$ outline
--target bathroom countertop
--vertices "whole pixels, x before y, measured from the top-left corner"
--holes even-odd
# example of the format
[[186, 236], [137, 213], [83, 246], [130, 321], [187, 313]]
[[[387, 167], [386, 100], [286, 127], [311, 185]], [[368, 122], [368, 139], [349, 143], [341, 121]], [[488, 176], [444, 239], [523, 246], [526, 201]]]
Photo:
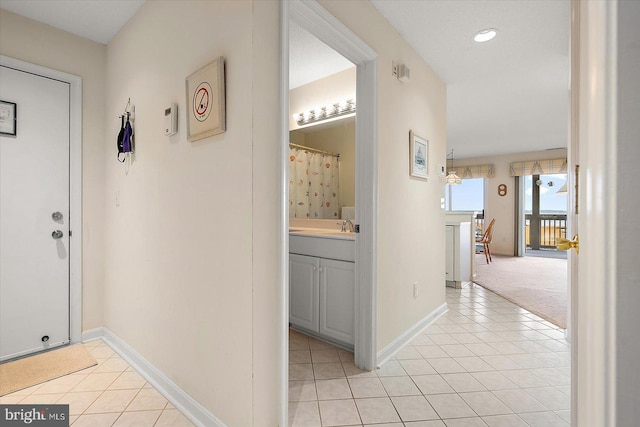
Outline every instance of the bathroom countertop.
[[328, 239], [351, 240], [355, 240], [355, 232], [342, 232], [339, 230], [333, 229], [311, 228], [294, 227], [290, 227], [289, 232], [290, 236], [302, 236], [320, 238]]

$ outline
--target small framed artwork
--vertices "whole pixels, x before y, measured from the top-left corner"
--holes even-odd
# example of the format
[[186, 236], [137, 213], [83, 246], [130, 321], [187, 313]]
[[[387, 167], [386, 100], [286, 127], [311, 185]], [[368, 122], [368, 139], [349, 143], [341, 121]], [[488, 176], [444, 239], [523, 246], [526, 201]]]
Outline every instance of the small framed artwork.
[[225, 75], [224, 58], [220, 57], [186, 78], [187, 130], [187, 139], [191, 142], [214, 135], [226, 132], [225, 98]]
[[428, 179], [428, 140], [425, 139], [417, 135], [410, 129], [410, 175], [417, 178]]
[[16, 103], [5, 101], [0, 100], [0, 134], [4, 135], [17, 136], [17, 107]]

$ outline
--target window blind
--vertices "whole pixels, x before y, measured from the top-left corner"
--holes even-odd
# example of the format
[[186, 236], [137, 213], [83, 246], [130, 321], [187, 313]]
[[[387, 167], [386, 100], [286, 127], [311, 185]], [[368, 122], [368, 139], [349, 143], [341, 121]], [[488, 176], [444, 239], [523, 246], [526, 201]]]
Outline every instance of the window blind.
[[512, 162], [510, 166], [510, 175], [513, 176], [538, 175], [543, 174], [552, 174], [567, 173], [567, 158], [559, 159], [540, 160], [532, 161]]
[[494, 164], [486, 164], [484, 165], [479, 165], [461, 166], [455, 168], [459, 176], [464, 179], [483, 178], [492, 178], [494, 175]]

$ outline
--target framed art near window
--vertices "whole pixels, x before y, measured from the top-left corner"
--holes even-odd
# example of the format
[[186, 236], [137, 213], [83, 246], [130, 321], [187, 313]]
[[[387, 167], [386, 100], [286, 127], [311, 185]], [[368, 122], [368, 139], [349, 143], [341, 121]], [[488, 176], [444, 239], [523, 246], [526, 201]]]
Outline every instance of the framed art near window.
[[221, 133], [226, 132], [225, 98], [225, 79], [224, 58], [220, 57], [186, 78], [187, 132], [187, 138], [190, 142]]
[[411, 129], [410, 134], [410, 176], [426, 179], [428, 178], [428, 140], [416, 135]]
[[16, 103], [5, 101], [0, 101], [0, 134], [4, 135], [17, 136], [17, 107]]

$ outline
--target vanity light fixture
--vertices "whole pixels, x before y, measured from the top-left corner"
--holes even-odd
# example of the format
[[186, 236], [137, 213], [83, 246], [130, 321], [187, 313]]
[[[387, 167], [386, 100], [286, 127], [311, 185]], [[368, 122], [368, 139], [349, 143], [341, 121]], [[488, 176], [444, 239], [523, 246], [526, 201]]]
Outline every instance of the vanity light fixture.
[[474, 38], [473, 38], [475, 42], [481, 43], [489, 41], [493, 39], [497, 34], [497, 29], [491, 28], [487, 29], [482, 30], [475, 34]]
[[452, 171], [451, 169], [445, 179], [446, 183], [446, 184], [453, 185], [457, 185], [462, 183], [462, 179], [458, 176], [455, 170], [453, 170], [454, 166], [454, 154], [453, 149], [447, 154], [447, 158], [451, 155], [452, 165]]
[[299, 125], [304, 125], [316, 122], [334, 118], [350, 114], [354, 114], [356, 111], [356, 105], [354, 99], [349, 99], [343, 102], [339, 102], [335, 103], [330, 106], [317, 107], [307, 112], [302, 112], [294, 115], [294, 118]]

